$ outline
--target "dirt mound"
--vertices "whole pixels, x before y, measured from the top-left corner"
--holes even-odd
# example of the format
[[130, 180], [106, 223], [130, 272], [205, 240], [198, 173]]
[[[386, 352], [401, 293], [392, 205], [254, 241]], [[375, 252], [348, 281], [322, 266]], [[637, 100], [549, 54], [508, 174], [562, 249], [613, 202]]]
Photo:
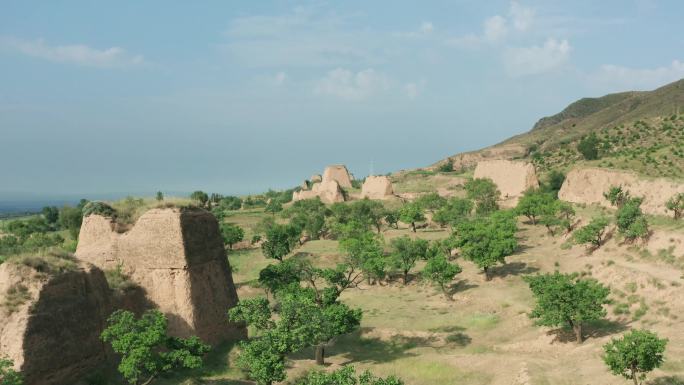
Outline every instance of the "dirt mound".
[[317, 183], [314, 183], [310, 190], [302, 190], [293, 193], [293, 201], [296, 201], [308, 199], [312, 199], [318, 197], [324, 203], [330, 204], [338, 202], [344, 202], [345, 200], [344, 195], [338, 183], [334, 180], [329, 180]]
[[497, 186], [505, 203], [504, 206], [514, 206], [519, 198], [527, 189], [540, 187], [536, 174], [534, 166], [527, 162], [504, 160], [486, 160], [478, 162], [474, 172], [474, 178], [487, 178], [492, 179]]
[[311, 183], [315, 183], [323, 181], [322, 180], [322, 176], [319, 174], [315, 174], [311, 176], [310, 181]]
[[393, 186], [389, 178], [385, 176], [368, 176], [365, 180], [362, 186], [361, 198], [378, 199], [386, 199], [394, 196]]
[[603, 195], [612, 186], [621, 186], [636, 197], [643, 197], [642, 209], [646, 214], [663, 215], [669, 215], [665, 205], [668, 199], [677, 193], [684, 192], [684, 184], [663, 178], [651, 179], [644, 179], [631, 172], [596, 168], [586, 168], [582, 169], [575, 169], [569, 172], [559, 193], [559, 198], [566, 201], [575, 203], [598, 204], [610, 208], [610, 204]]
[[0, 268], [0, 352], [15, 362], [15, 368], [22, 371], [26, 385], [48, 385], [69, 384], [86, 375], [105, 362], [106, 356], [105, 348], [99, 337], [105, 325], [106, 317], [111, 313], [110, 293], [104, 274], [92, 265], [83, 263], [75, 270], [53, 275], [40, 273], [27, 266], [11, 263], [3, 263]]
[[106, 269], [120, 264], [133, 281], [145, 291], [147, 300], [166, 314], [169, 319], [169, 329], [172, 334], [183, 337], [196, 335], [205, 341], [214, 344], [227, 339], [242, 338], [245, 334], [244, 329], [228, 324], [225, 317], [226, 311], [237, 303], [237, 296], [216, 220], [209, 212], [202, 210], [176, 209], [153, 209], [141, 216], [131, 230], [122, 234], [106, 233], [106, 219], [93, 214], [84, 220], [81, 231], [85, 236], [79, 242], [76, 257]]
[[325, 168], [321, 183], [336, 181], [340, 187], [345, 188], [351, 188], [352, 186], [351, 180], [352, 179], [345, 165], [332, 165]]

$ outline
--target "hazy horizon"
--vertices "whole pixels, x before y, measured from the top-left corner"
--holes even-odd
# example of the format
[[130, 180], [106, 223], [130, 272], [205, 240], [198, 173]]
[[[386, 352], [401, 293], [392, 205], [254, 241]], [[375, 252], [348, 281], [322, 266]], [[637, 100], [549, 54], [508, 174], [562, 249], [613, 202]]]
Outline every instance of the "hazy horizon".
[[358, 177], [429, 165], [449, 155], [488, 146], [530, 129], [539, 118], [559, 112], [568, 104], [582, 97], [629, 90], [650, 90], [684, 77], [684, 27], [680, 19], [684, 2], [621, 1], [567, 3], [532, 1], [466, 1], [421, 3], [352, 1], [342, 3], [281, 1], [233, 3], [214, 1], [191, 4], [159, 2], [97, 4], [85, 1], [62, 3], [6, 2], [0, 17], [0, 193], [38, 196], [130, 194], [158, 191], [190, 192], [196, 189], [237, 195], [293, 187], [329, 164], [343, 163]]

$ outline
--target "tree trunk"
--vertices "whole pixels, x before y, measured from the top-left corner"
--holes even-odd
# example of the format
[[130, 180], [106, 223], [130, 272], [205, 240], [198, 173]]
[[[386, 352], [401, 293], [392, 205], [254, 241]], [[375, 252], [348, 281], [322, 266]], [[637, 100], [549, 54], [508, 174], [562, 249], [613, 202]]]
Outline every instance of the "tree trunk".
[[577, 344], [582, 344], [583, 342], [582, 327], [581, 323], [577, 322], [578, 323], [573, 324], [573, 329], [575, 333], [576, 339]]
[[415, 234], [416, 232], [416, 227], [415, 222], [411, 222], [412, 228], [412, 230]]
[[485, 280], [488, 281], [492, 280], [491, 279], [489, 272], [489, 268], [488, 267], [484, 267]]
[[151, 383], [156, 377], [156, 375], [153, 375], [140, 385], [147, 385]]
[[325, 365], [325, 359], [324, 361], [325, 351], [325, 346], [322, 344], [320, 344], [316, 346], [315, 351], [315, 355], [316, 363], [319, 365]]
[[406, 285], [408, 280], [408, 271], [404, 271], [403, 274], [403, 284]]
[[531, 220], [533, 225], [536, 225], [536, 216], [532, 215], [534, 216], [531, 216]]
[[441, 285], [441, 288], [445, 297], [448, 301], [453, 301], [453, 299], [449, 294], [445, 286], [443, 285]]
[[639, 381], [636, 368], [636, 366], [633, 362], [633, 364], [631, 364], [631, 368], [630, 368], [634, 385], [639, 385]]

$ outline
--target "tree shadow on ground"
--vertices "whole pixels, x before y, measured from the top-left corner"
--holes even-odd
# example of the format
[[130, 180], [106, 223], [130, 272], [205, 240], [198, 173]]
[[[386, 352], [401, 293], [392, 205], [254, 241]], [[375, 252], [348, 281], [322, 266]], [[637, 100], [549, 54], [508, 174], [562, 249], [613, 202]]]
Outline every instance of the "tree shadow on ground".
[[202, 384], [221, 385], [239, 385], [254, 384], [253, 382], [236, 379], [219, 379], [205, 380], [204, 377], [217, 377], [221, 376], [231, 368], [230, 353], [238, 342], [230, 341], [218, 345], [212, 348], [210, 352], [204, 357], [204, 364], [201, 368], [195, 369], [186, 369], [166, 375], [162, 375], [161, 379], [172, 380], [168, 382], [186, 385]]
[[522, 262], [511, 262], [503, 265], [494, 267], [490, 269], [492, 277], [504, 278], [508, 276], [515, 276], [519, 275], [530, 274], [539, 271], [539, 268], [531, 266], [526, 263]]
[[468, 280], [460, 280], [456, 282], [447, 287], [447, 293], [450, 297], [451, 296], [457, 293], [465, 291], [469, 289], [476, 288], [480, 286], [476, 284], [469, 283]]
[[429, 331], [437, 333], [449, 333], [445, 338], [446, 347], [452, 347], [456, 346], [460, 347], [464, 347], [468, 345], [472, 342], [472, 338], [463, 332], [467, 329], [463, 327], [455, 325], [447, 325], [449, 326], [444, 326], [430, 329]]
[[[386, 340], [376, 337], [364, 337], [363, 334], [374, 328], [360, 328], [354, 332], [340, 337], [326, 349], [327, 356], [342, 355], [348, 360], [343, 364], [360, 363], [380, 363], [389, 362], [406, 357], [416, 356], [418, 354], [409, 352], [410, 349], [423, 346], [429, 346], [437, 340], [436, 336], [427, 338], [414, 336], [403, 336], [397, 335], [390, 337]], [[307, 358], [312, 358], [313, 354], [309, 348], [304, 352]]]
[[[608, 320], [598, 320], [596, 321], [588, 322], [583, 325], [583, 332], [584, 340], [592, 338], [598, 338], [607, 336], [622, 332], [628, 329], [628, 324], [616, 321]], [[552, 342], [567, 343], [573, 343], [577, 341], [573, 330], [567, 326], [562, 328], [554, 329], [547, 332], [547, 335], [553, 335], [554, 337]]]
[[660, 377], [653, 380], [647, 382], [648, 385], [684, 385], [684, 378], [683, 378], [679, 376], [667, 376], [665, 377]]

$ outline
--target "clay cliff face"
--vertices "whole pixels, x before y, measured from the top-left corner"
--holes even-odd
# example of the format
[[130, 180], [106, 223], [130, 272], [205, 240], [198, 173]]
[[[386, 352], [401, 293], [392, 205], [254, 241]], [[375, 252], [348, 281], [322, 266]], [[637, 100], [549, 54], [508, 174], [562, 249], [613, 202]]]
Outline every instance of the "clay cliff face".
[[641, 207], [644, 213], [656, 215], [668, 215], [665, 204], [675, 193], [684, 192], [684, 184], [663, 178], [653, 179], [640, 178], [635, 174], [630, 172], [596, 168], [588, 168], [584, 169], [574, 169], [568, 173], [559, 193], [559, 198], [566, 201], [575, 203], [598, 204], [610, 208], [610, 204], [603, 195], [612, 186], [621, 186], [629, 192], [632, 197], [644, 197]]
[[485, 160], [477, 163], [474, 173], [474, 178], [489, 178], [496, 184], [501, 194], [504, 206], [512, 207], [516, 205], [518, 200], [527, 189], [540, 187], [536, 174], [534, 166], [527, 162], [504, 160]]
[[393, 187], [391, 182], [389, 178], [385, 176], [368, 176], [365, 180], [362, 186], [361, 198], [378, 199], [386, 199], [391, 198], [394, 194]]
[[106, 319], [111, 312], [110, 291], [102, 271], [88, 264], [82, 264], [73, 271], [51, 275], [40, 273], [27, 266], [5, 263], [0, 266], [0, 303], [4, 303], [19, 286], [26, 290], [23, 302], [11, 312], [7, 306], [0, 307], [0, 351], [14, 362], [15, 368], [22, 371], [26, 385], [58, 385], [71, 384], [86, 375], [105, 362], [106, 356], [105, 346], [98, 337], [105, 326]]
[[246, 332], [244, 328], [228, 324], [226, 313], [238, 300], [216, 220], [211, 214], [203, 210], [153, 209], [144, 214], [128, 232], [119, 235], [113, 230], [109, 219], [94, 215], [84, 218], [76, 257], [107, 270], [120, 264], [134, 282], [144, 290], [147, 301], [167, 315], [170, 334], [182, 337], [196, 335], [205, 341], [214, 344], [227, 339], [243, 338]]

